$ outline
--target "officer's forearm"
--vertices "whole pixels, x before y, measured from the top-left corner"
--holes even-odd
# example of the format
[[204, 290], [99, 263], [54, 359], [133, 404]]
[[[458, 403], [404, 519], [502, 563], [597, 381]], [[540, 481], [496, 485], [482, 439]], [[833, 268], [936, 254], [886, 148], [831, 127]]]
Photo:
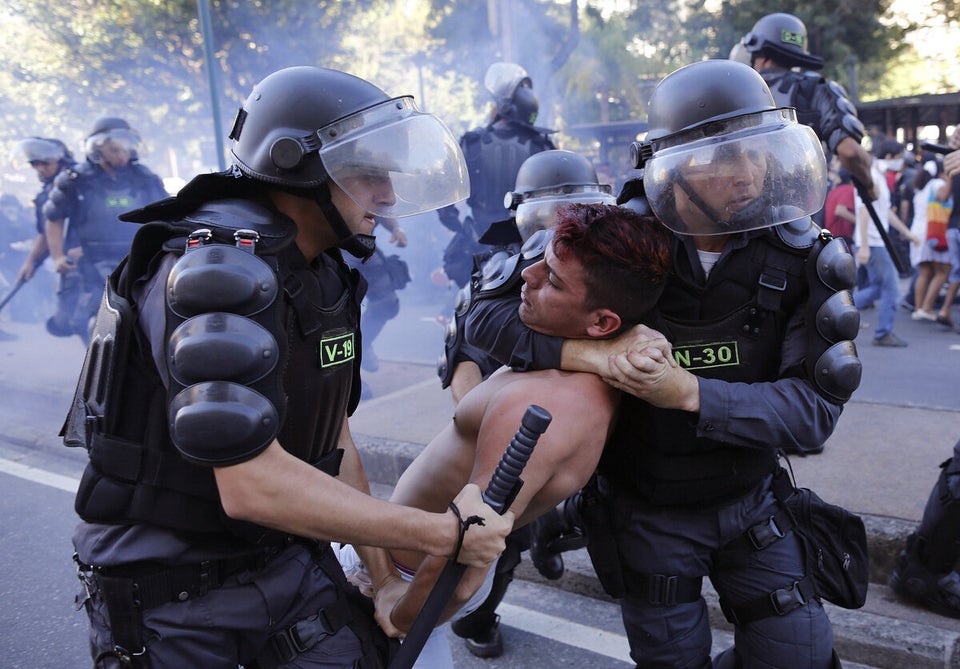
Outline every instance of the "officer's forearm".
[[64, 228], [63, 221], [47, 220], [45, 227], [45, 233], [46, 241], [50, 254], [54, 261], [56, 261], [65, 256], [64, 248], [63, 231]]

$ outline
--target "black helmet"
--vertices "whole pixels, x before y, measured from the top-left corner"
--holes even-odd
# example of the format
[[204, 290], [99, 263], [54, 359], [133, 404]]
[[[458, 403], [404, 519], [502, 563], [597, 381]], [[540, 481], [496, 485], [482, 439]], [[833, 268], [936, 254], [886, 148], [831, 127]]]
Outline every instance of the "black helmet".
[[118, 144], [129, 152], [131, 161], [136, 160], [140, 141], [139, 135], [124, 119], [116, 117], [102, 117], [95, 122], [91, 132], [85, 140], [85, 153], [91, 161], [96, 162], [101, 159], [101, 150], [108, 141]]
[[775, 13], [763, 17], [756, 23], [751, 31], [745, 35], [741, 42], [743, 46], [751, 55], [761, 53], [782, 64], [789, 67], [797, 66], [817, 70], [822, 69], [824, 65], [823, 59], [809, 53], [806, 26], [798, 17], [785, 13]]
[[762, 76], [750, 67], [735, 61], [719, 59], [699, 62], [680, 68], [663, 79], [654, 90], [648, 109], [649, 132], [643, 142], [635, 142], [631, 148], [635, 166], [644, 169], [643, 188], [653, 211], [667, 227], [681, 234], [724, 234], [772, 226], [813, 213], [821, 207], [825, 196], [826, 164], [821, 145], [811, 128], [797, 123], [794, 109], [778, 108]]
[[467, 171], [457, 140], [437, 117], [419, 111], [411, 96], [392, 98], [369, 82], [344, 72], [308, 66], [280, 69], [257, 84], [239, 112], [230, 136], [235, 164], [246, 177], [279, 186], [310, 191], [333, 180], [351, 198], [350, 181], [358, 175], [375, 175], [390, 178], [396, 198], [394, 204], [371, 212], [380, 216], [396, 218], [433, 210], [465, 199], [469, 194]]
[[526, 240], [538, 230], [553, 227], [555, 210], [561, 205], [574, 202], [615, 204], [610, 185], [600, 184], [594, 167], [588, 159], [571, 151], [561, 150], [549, 150], [532, 155], [523, 162], [517, 174], [515, 189], [504, 196], [504, 208], [516, 211], [516, 223], [522, 239]]
[[11, 162], [22, 160], [27, 163], [42, 162], [46, 163], [58, 162], [64, 165], [71, 165], [75, 162], [72, 154], [62, 141], [54, 138], [28, 137], [18, 142], [9, 153]]

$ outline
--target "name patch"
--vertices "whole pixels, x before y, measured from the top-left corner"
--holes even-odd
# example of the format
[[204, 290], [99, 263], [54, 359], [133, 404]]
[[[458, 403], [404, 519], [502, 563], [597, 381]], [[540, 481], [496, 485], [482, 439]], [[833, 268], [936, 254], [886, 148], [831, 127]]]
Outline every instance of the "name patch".
[[355, 359], [354, 335], [353, 331], [349, 333], [328, 338], [321, 339], [319, 346], [319, 356], [321, 368], [326, 368], [346, 363]]
[[737, 341], [733, 341], [677, 346], [673, 347], [673, 355], [676, 361], [682, 368], [690, 370], [732, 366], [740, 365], [738, 345]]

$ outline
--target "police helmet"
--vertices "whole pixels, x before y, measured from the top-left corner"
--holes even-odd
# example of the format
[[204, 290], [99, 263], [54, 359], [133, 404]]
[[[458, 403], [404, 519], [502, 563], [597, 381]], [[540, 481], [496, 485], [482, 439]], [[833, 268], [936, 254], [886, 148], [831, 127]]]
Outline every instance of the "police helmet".
[[57, 162], [66, 165], [72, 165], [74, 161], [73, 155], [62, 141], [54, 138], [28, 137], [16, 143], [9, 154], [11, 162], [23, 161], [30, 164], [38, 162], [45, 163]]
[[824, 65], [823, 59], [808, 52], [807, 26], [798, 17], [785, 13], [776, 13], [765, 16], [757, 21], [752, 30], [744, 36], [741, 42], [743, 46], [751, 55], [762, 54], [789, 67], [797, 66], [809, 69], [820, 70]]
[[85, 140], [85, 153], [91, 161], [97, 162], [102, 158], [101, 150], [109, 142], [113, 143], [126, 150], [130, 153], [130, 161], [137, 160], [137, 150], [140, 144], [140, 136], [124, 119], [116, 117], [102, 117], [95, 122], [91, 132]]
[[822, 206], [826, 185], [826, 163], [821, 145], [812, 129], [797, 123], [795, 109], [778, 108], [762, 76], [750, 67], [735, 61], [719, 59], [699, 62], [680, 68], [663, 79], [654, 90], [648, 109], [649, 130], [644, 140], [631, 145], [634, 166], [644, 169], [643, 186], [652, 210], [666, 226], [680, 234], [725, 234], [773, 226], [811, 214]]
[[419, 111], [411, 96], [392, 98], [371, 83], [344, 72], [312, 66], [296, 66], [273, 72], [256, 85], [240, 110], [230, 135], [235, 166], [248, 178], [294, 190], [315, 191], [331, 181], [357, 202], [365, 201], [350, 189], [357, 178], [389, 179], [395, 196], [393, 204], [381, 203], [370, 212], [383, 217], [398, 218], [436, 209], [463, 200], [470, 194], [467, 169], [456, 138], [436, 116]]
[[493, 97], [497, 107], [497, 115], [502, 118], [508, 119], [531, 125], [536, 121], [539, 109], [539, 101], [532, 88], [532, 81], [524, 68], [514, 63], [499, 62], [491, 65], [488, 69], [484, 79], [485, 86]]
[[555, 213], [559, 206], [573, 202], [615, 204], [610, 185], [600, 184], [594, 167], [587, 158], [568, 150], [549, 150], [532, 155], [524, 161], [519, 169], [514, 190], [506, 194], [504, 200], [505, 208], [515, 211], [516, 222], [521, 238], [525, 241], [539, 230], [555, 226]]

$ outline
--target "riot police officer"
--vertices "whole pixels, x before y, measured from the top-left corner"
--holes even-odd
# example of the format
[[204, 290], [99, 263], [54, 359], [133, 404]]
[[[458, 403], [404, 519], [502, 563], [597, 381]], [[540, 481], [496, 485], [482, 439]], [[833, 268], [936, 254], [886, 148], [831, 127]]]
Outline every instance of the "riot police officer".
[[[645, 205], [676, 235], [671, 276], [659, 304], [657, 329], [638, 327], [626, 337], [591, 344], [526, 336], [504, 342], [501, 306], [477, 299], [467, 317], [468, 340], [518, 369], [554, 367], [599, 373], [626, 392], [615, 432], [605, 448], [590, 496], [603, 509], [587, 527], [591, 545], [606, 544], [607, 550], [590, 552], [604, 587], [619, 598], [632, 656], [639, 667], [710, 667], [710, 625], [701, 592], [702, 578], [709, 575], [725, 613], [737, 628], [736, 645], [713, 660], [713, 667], [753, 666], [759, 662], [784, 667], [836, 667], [830, 622], [816, 594], [797, 532], [783, 528], [764, 534], [785, 495], [777, 451], [817, 452], [832, 432], [843, 405], [860, 382], [860, 365], [853, 342], [860, 319], [849, 294], [855, 266], [844, 244], [815, 228], [808, 216], [823, 204], [826, 163], [814, 131], [797, 123], [793, 110], [778, 108], [763, 79], [753, 69], [734, 61], [712, 60], [680, 68], [659, 83], [650, 101], [647, 139], [635, 146], [636, 166], [644, 170]], [[818, 313], [835, 327], [817, 329]]]
[[[75, 166], [76, 162], [71, 152], [61, 140], [55, 138], [29, 137], [17, 143], [11, 152], [11, 158], [28, 163], [35, 171], [38, 179], [43, 187], [33, 200], [37, 235], [17, 275], [17, 281], [29, 281], [34, 278], [36, 270], [49, 254], [46, 233], [46, 218], [43, 213], [43, 209], [54, 186], [54, 181], [58, 174]], [[68, 288], [64, 289], [62, 284], [73, 282], [75, 278], [60, 275], [61, 288], [57, 292], [56, 313], [61, 314], [71, 313], [75, 306], [75, 302], [63, 302], [77, 296], [77, 292]], [[79, 254], [79, 250], [73, 250], [74, 255]]]
[[91, 628], [91, 650], [97, 666], [244, 666], [275, 667], [384, 666], [386, 639], [373, 622], [373, 605], [348, 586], [327, 541], [356, 543], [377, 587], [397, 576], [384, 551], [369, 546], [405, 547], [486, 567], [502, 550], [513, 517], [499, 517], [481, 501], [479, 488], [469, 485], [455, 501], [464, 516], [485, 516], [487, 525], [466, 530], [454, 512], [427, 513], [373, 499], [347, 423], [359, 397], [358, 330], [363, 280], [344, 264], [340, 249], [361, 258], [375, 251], [374, 216], [403, 217], [465, 198], [461, 153], [448, 129], [434, 116], [420, 112], [411, 97], [391, 98], [369, 82], [335, 70], [294, 66], [269, 75], [252, 90], [231, 131], [233, 166], [225, 172], [197, 176], [175, 196], [123, 216], [141, 224], [129, 254], [109, 279], [64, 433], [66, 444], [86, 446], [90, 459], [74, 504], [82, 520], [74, 535], [75, 554]]
[[454, 234], [444, 252], [444, 271], [460, 288], [466, 285], [474, 268], [473, 257], [480, 249], [478, 239], [491, 223], [508, 218], [509, 214], [503, 203], [503, 195], [512, 188], [519, 169], [524, 160], [536, 153], [556, 148], [548, 135], [554, 131], [534, 126], [539, 110], [539, 101], [533, 90], [532, 80], [521, 66], [513, 63], [499, 62], [489, 66], [483, 83], [495, 102], [492, 117], [487, 126], [466, 132], [460, 140], [470, 177], [470, 197], [466, 200], [471, 213], [462, 219], [456, 207], [445, 207], [438, 212], [440, 222]]
[[806, 26], [798, 17], [785, 13], [774, 13], [761, 18], [743, 38], [735, 49], [766, 81], [778, 105], [796, 108], [799, 122], [810, 125], [831, 152], [836, 154], [841, 163], [862, 186], [872, 201], [878, 197], [870, 172], [872, 159], [860, 143], [864, 134], [864, 128], [857, 116], [856, 109], [842, 86], [835, 81], [826, 79], [816, 72], [824, 67], [823, 59], [809, 52]]
[[160, 178], [139, 162], [137, 152], [140, 142], [139, 134], [122, 118], [104, 117], [97, 120], [85, 142], [86, 161], [57, 175], [44, 210], [48, 248], [57, 272], [66, 279], [61, 283], [62, 304], [76, 304], [72, 311], [58, 312], [47, 322], [47, 330], [56, 336], [78, 335], [85, 340], [100, 303], [105, 279], [128, 251], [136, 226], [119, 221], [120, 214], [168, 196]]

